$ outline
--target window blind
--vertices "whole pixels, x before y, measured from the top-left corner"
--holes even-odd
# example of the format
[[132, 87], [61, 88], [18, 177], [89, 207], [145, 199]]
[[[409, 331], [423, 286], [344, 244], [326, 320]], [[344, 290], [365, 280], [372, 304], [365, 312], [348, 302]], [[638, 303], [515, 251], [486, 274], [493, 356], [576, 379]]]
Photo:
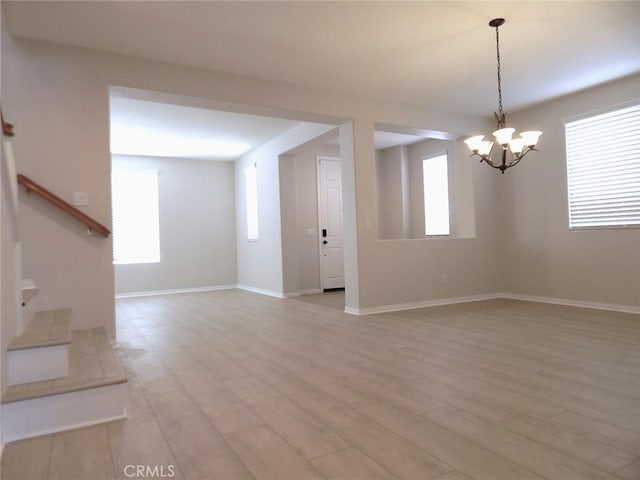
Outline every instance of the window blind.
[[640, 104], [565, 123], [569, 220], [570, 229], [608, 227], [623, 227], [640, 226]]

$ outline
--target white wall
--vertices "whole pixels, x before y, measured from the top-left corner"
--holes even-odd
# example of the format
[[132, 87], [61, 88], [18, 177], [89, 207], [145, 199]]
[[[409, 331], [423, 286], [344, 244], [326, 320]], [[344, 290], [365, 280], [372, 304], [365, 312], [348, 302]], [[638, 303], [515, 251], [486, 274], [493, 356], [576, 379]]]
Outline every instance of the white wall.
[[[15, 145], [20, 171], [37, 179], [65, 198], [74, 190], [87, 191], [91, 202], [85, 211], [109, 227], [110, 221], [109, 87], [114, 85], [207, 99], [216, 102], [276, 111], [295, 119], [314, 119], [342, 125], [340, 132], [342, 150], [346, 230], [347, 304], [356, 309], [384, 304], [486, 292], [495, 288], [490, 219], [484, 219], [482, 206], [493, 193], [494, 176], [474, 171], [478, 216], [486, 226], [472, 245], [462, 247], [462, 240], [443, 247], [433, 242], [378, 241], [375, 237], [376, 215], [373, 131], [375, 122], [463, 134], [491, 129], [491, 122], [486, 119], [334, 94], [248, 78], [38, 42], [16, 39], [2, 44], [3, 110], [21, 132]], [[34, 278], [40, 286], [45, 308], [73, 307], [75, 328], [102, 325], [114, 330], [114, 275], [111, 260], [111, 240], [85, 236], [82, 227], [23, 197], [21, 212], [25, 257], [25, 275]], [[238, 283], [273, 292], [283, 292], [279, 208], [270, 203], [261, 204], [262, 241], [254, 245], [238, 238]], [[278, 156], [293, 145], [281, 146], [256, 159], [260, 169], [259, 189], [273, 201], [279, 196]], [[443, 290], [440, 285], [440, 268], [451, 272], [453, 281]], [[455, 279], [458, 269], [475, 271]], [[242, 233], [243, 217], [237, 216], [238, 231]], [[237, 198], [242, 198], [243, 189], [236, 188]], [[469, 260], [460, 268], [459, 259]], [[237, 213], [243, 208], [236, 203]]]
[[[473, 202], [477, 223], [474, 238], [445, 238], [377, 239], [374, 231], [364, 229], [359, 247], [360, 253], [369, 260], [361, 264], [362, 311], [374, 311], [378, 308], [401, 306], [405, 304], [419, 304], [446, 298], [456, 298], [491, 294], [500, 290], [502, 286], [495, 241], [500, 223], [496, 209], [496, 183], [498, 179], [493, 171], [473, 162], [474, 193]], [[446, 278], [443, 284], [443, 274]]]
[[474, 198], [473, 165], [467, 154], [466, 149], [455, 141], [432, 139], [427, 139], [420, 142], [405, 146], [398, 146], [376, 151], [376, 162], [378, 239], [425, 238], [423, 171], [422, 163], [425, 158], [441, 154], [448, 154], [448, 164], [451, 238], [475, 238], [475, 209]]
[[320, 237], [318, 215], [317, 171], [317, 156], [340, 158], [339, 146], [327, 144], [323, 141], [324, 136], [317, 141], [312, 141], [296, 149], [295, 152], [281, 157], [280, 166], [280, 182], [283, 240], [284, 280], [284, 292], [291, 295], [319, 292], [321, 288], [320, 277], [320, 251], [319, 247]]
[[[289, 293], [284, 284], [284, 268], [290, 269], [292, 264], [283, 261], [283, 247], [288, 250], [288, 245], [295, 246], [293, 230], [289, 228], [295, 215], [288, 217], [284, 229], [281, 218], [280, 157], [294, 148], [335, 128], [331, 125], [302, 123], [254, 150], [235, 162], [236, 182], [236, 204], [238, 259], [238, 286], [273, 295], [280, 296]], [[247, 241], [246, 210], [244, 168], [253, 163], [257, 164], [258, 190], [258, 205], [259, 241]]]
[[[11, 194], [9, 190], [9, 182], [16, 180], [8, 178], [5, 168], [0, 168], [0, 320], [0, 372], [1, 376], [0, 395], [4, 395], [8, 383], [7, 367], [7, 348], [16, 335], [17, 325], [17, 306], [16, 298], [18, 271], [19, 266], [16, 261], [16, 244], [9, 210], [10, 206], [9, 198]], [[5, 19], [0, 15], [0, 46], [10, 40], [5, 27]], [[5, 166], [4, 150], [0, 144], [0, 165]], [[0, 84], [0, 105], [2, 105], [2, 88]], [[6, 122], [13, 123], [10, 117], [5, 116]], [[0, 79], [4, 70], [0, 65]], [[0, 445], [4, 445], [0, 433]], [[2, 421], [0, 416], [0, 432]], [[16, 135], [20, 130], [16, 128]], [[4, 135], [0, 135], [3, 140]]]
[[509, 117], [509, 124], [520, 130], [534, 129], [544, 131], [539, 143], [540, 153], [532, 152], [516, 167], [506, 172], [502, 180], [501, 199], [504, 207], [502, 232], [499, 240], [503, 255], [502, 267], [508, 292], [519, 294], [622, 305], [640, 305], [640, 229], [568, 231], [568, 217], [563, 118], [618, 104], [630, 100], [640, 98], [640, 76], [636, 76], [561, 98]]
[[113, 155], [112, 160], [113, 167], [155, 170], [159, 172], [159, 204], [161, 261], [156, 264], [115, 265], [115, 294], [236, 285], [236, 244], [234, 166], [232, 162]]
[[382, 239], [411, 238], [410, 225], [411, 202], [409, 200], [409, 181], [407, 158], [407, 146], [397, 146], [376, 151], [376, 173], [378, 237]]

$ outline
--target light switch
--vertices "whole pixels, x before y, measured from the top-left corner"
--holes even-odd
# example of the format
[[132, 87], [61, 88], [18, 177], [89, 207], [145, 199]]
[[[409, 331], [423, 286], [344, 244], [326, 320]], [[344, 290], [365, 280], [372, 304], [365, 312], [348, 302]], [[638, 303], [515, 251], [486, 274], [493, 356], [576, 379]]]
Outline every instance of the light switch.
[[316, 229], [314, 228], [307, 228], [307, 236], [310, 237], [315, 237], [316, 235]]
[[89, 203], [88, 197], [88, 193], [86, 192], [74, 192], [76, 191], [72, 192], [72, 204], [76, 206], [87, 206]]

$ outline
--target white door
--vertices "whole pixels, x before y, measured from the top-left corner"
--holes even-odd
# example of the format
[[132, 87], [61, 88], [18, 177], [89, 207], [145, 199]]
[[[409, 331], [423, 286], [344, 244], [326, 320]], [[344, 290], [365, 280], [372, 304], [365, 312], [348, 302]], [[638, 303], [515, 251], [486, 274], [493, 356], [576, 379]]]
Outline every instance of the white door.
[[341, 162], [339, 158], [323, 157], [318, 157], [318, 195], [321, 271], [321, 286], [323, 290], [339, 288], [344, 288], [343, 220], [341, 173]]

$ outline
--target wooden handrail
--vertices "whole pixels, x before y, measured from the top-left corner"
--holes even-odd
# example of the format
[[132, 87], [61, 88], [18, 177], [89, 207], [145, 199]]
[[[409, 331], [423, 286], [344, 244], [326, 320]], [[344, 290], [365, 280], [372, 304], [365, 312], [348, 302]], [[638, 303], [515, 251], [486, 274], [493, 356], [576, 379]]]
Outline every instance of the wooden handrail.
[[24, 175], [18, 173], [17, 178], [18, 183], [25, 187], [27, 193], [34, 192], [86, 225], [90, 234], [97, 232], [107, 238], [110, 234], [110, 230], [59, 197]]
[[9, 123], [5, 122], [3, 115], [0, 112], [0, 116], [2, 124], [3, 134], [8, 137], [13, 137], [14, 135], [13, 129], [13, 125]]

